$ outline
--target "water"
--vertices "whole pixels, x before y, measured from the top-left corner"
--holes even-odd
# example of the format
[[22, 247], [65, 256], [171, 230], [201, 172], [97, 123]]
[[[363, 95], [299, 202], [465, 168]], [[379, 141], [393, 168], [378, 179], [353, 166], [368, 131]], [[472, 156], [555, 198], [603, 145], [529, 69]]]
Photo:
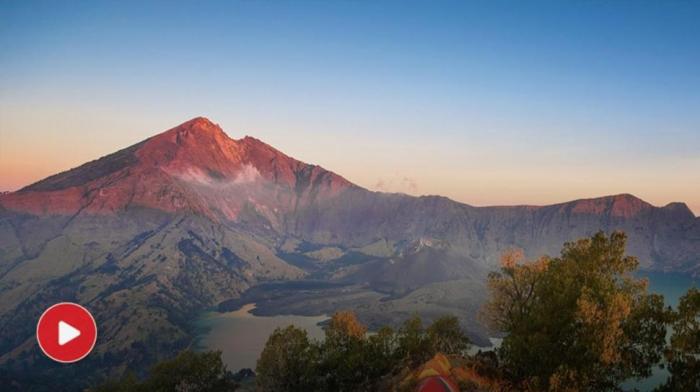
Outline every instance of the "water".
[[328, 319], [325, 315], [309, 317], [288, 315], [267, 317], [255, 316], [250, 312], [255, 308], [255, 304], [248, 304], [236, 311], [222, 313], [214, 312], [209, 312], [203, 315], [198, 321], [198, 326], [207, 331], [198, 340], [198, 349], [207, 350], [221, 350], [223, 360], [229, 370], [236, 371], [242, 368], [248, 368], [255, 369], [256, 362], [263, 349], [268, 338], [277, 327], [283, 328], [292, 325], [306, 330], [311, 338], [319, 339], [323, 337], [323, 330], [318, 324]]
[[688, 289], [700, 286], [700, 279], [690, 277], [690, 276], [678, 273], [648, 272], [644, 271], [637, 274], [638, 276], [649, 280], [649, 291], [655, 293], [664, 295], [666, 305], [676, 307], [679, 301], [680, 297], [686, 293]]
[[491, 345], [487, 347], [482, 347], [474, 345], [470, 346], [467, 351], [467, 355], [475, 355], [481, 351], [485, 352], [486, 351], [494, 351], [498, 349], [502, 345], [503, 338], [489, 337], [489, 340]]

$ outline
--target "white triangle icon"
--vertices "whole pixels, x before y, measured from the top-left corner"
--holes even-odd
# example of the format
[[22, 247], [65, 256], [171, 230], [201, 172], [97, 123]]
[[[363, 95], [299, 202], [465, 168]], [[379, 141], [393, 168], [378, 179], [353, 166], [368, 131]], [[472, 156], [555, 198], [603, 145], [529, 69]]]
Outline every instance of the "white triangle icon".
[[80, 331], [69, 324], [63, 321], [59, 321], [58, 326], [58, 344], [61, 346], [73, 340], [81, 335]]

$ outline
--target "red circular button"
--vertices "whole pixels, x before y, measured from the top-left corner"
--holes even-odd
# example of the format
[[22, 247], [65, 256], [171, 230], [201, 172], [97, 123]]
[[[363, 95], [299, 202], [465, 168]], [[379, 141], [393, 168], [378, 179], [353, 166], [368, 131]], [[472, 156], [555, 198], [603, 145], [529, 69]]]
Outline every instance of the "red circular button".
[[66, 302], [62, 302], [49, 307], [42, 315], [38, 321], [36, 334], [38, 343], [41, 349], [47, 356], [55, 361], [63, 363], [71, 363], [79, 361], [88, 355], [95, 346], [97, 335], [97, 327], [94, 319], [88, 310], [78, 304]]

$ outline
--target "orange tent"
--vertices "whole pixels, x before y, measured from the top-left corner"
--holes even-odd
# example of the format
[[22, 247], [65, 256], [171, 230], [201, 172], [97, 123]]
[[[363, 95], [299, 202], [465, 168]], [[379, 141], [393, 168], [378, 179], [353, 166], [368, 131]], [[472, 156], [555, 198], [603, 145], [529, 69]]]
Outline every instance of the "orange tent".
[[459, 392], [459, 388], [452, 379], [450, 371], [452, 367], [448, 358], [441, 354], [437, 354], [422, 367], [418, 373], [417, 379], [419, 382], [417, 392]]
[[416, 392], [459, 392], [459, 388], [448, 377], [440, 376], [432, 376], [423, 380], [419, 385]]

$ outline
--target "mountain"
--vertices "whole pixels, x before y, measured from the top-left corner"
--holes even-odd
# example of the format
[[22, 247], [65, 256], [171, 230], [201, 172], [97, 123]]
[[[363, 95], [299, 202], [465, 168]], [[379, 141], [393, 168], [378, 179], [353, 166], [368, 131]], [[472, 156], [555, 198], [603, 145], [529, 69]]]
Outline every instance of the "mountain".
[[301, 203], [311, 203], [317, 198], [327, 198], [352, 185], [343, 178], [316, 166], [304, 164], [252, 137], [235, 140], [231, 139], [216, 125], [201, 116], [138, 144], [66, 172], [52, 176], [4, 197], [2, 203], [7, 209], [41, 215], [117, 214], [135, 206], [173, 213], [193, 213], [203, 215], [216, 221], [237, 219], [250, 206], [271, 219], [278, 208], [287, 213]]
[[531, 257], [558, 252], [564, 242], [587, 236], [597, 231], [625, 230], [629, 235], [629, 252], [639, 257], [643, 268], [700, 275], [700, 220], [681, 202], [657, 208], [631, 195], [617, 195], [546, 206], [474, 207], [437, 196], [416, 197], [368, 191], [321, 167], [300, 162], [254, 138], [231, 139], [215, 124], [201, 116], [125, 149], [28, 186], [16, 192], [0, 195], [0, 364], [17, 378], [24, 374], [66, 375], [65, 371], [44, 357], [34, 343], [34, 324], [43, 310], [57, 301], [73, 301], [85, 305], [95, 313], [100, 332], [95, 352], [71, 370], [96, 377], [131, 370], [142, 371], [146, 364], [193, 344], [197, 332], [196, 315], [216, 306], [224, 310], [254, 300], [259, 314], [315, 314], [351, 307], [369, 325], [396, 324], [416, 311], [429, 319], [447, 312], [457, 314], [475, 341], [484, 342], [487, 333], [474, 317], [485, 296], [485, 276], [498, 265], [499, 256], [504, 250], [519, 246]]

